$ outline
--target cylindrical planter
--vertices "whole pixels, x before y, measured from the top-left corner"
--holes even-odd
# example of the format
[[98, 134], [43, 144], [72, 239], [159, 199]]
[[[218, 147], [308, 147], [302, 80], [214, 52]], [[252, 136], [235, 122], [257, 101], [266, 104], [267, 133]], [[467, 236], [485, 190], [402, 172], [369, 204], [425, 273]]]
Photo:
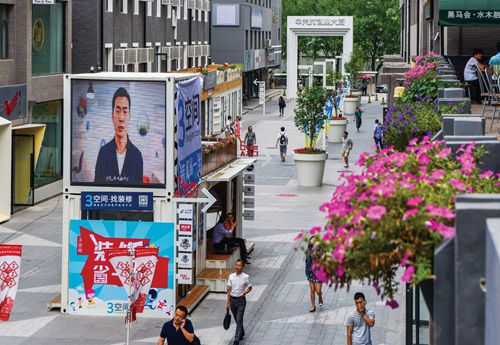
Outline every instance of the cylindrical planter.
[[328, 142], [333, 143], [340, 143], [342, 140], [343, 133], [347, 130], [346, 129], [348, 123], [348, 119], [332, 119], [330, 122], [330, 130], [328, 134]]
[[343, 101], [343, 114], [346, 115], [354, 115], [355, 112], [358, 105], [358, 103], [359, 97], [345, 97]]
[[323, 176], [324, 174], [325, 162], [328, 157], [328, 153], [312, 154], [308, 154], [294, 153], [293, 157], [296, 165], [297, 181], [298, 185], [304, 187], [317, 187], [322, 186]]
[[352, 91], [352, 95], [357, 97], [361, 97], [363, 93], [362, 91]]

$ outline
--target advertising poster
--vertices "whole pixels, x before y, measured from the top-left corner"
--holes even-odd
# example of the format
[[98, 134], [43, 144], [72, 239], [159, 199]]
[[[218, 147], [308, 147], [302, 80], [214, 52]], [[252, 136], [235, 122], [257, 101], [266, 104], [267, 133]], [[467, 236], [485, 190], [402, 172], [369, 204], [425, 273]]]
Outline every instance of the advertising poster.
[[123, 249], [131, 246], [136, 247], [159, 248], [155, 272], [146, 299], [143, 316], [150, 317], [168, 317], [173, 315], [175, 300], [175, 230], [174, 223], [88, 220], [71, 220], [70, 225], [69, 252], [68, 309], [70, 314], [85, 315], [116, 316], [125, 316], [128, 306], [127, 296], [122, 281], [106, 253], [113, 249]]
[[14, 305], [17, 290], [19, 282], [20, 274], [22, 247], [21, 245], [10, 245], [0, 244], [0, 321], [8, 321]]
[[164, 82], [87, 80], [73, 79], [71, 83], [71, 183], [75, 185], [160, 187], [165, 184], [166, 106], [165, 94], [166, 87]]
[[201, 175], [202, 163], [201, 140], [201, 102], [202, 80], [199, 76], [183, 82], [176, 83], [177, 93], [176, 99], [177, 119], [178, 167], [178, 175], [181, 179], [180, 182], [199, 182]]

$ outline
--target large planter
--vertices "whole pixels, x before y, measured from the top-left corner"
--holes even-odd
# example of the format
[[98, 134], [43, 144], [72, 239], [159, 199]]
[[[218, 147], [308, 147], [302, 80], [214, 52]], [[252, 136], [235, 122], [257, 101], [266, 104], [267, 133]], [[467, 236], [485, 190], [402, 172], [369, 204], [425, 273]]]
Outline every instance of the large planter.
[[343, 101], [343, 114], [353, 116], [355, 112], [358, 105], [359, 97], [345, 97]]
[[343, 134], [346, 130], [348, 122], [348, 119], [336, 119], [332, 118], [330, 122], [330, 130], [328, 134], [328, 142], [333, 143], [341, 143]]
[[361, 97], [363, 93], [361, 92], [363, 91], [352, 91], [352, 95], [357, 97]]
[[308, 154], [294, 153], [293, 157], [296, 165], [297, 181], [298, 185], [304, 187], [318, 187], [322, 185], [323, 178], [325, 165], [325, 162], [328, 157], [328, 153], [312, 154]]

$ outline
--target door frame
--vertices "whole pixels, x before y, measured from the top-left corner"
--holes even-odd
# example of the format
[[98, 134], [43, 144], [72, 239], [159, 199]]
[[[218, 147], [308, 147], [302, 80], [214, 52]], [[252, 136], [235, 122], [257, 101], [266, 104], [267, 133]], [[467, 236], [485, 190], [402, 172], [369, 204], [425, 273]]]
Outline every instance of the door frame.
[[[13, 131], [12, 138], [12, 160], [11, 191], [11, 213], [14, 213], [14, 206], [34, 206], [35, 194], [34, 182], [35, 166], [35, 135], [31, 134], [16, 134]], [[15, 164], [16, 160], [15, 147], [15, 137], [27, 137], [31, 138], [32, 142], [32, 150], [30, 158], [30, 182], [31, 194], [32, 198], [31, 203], [21, 204], [15, 203]]]

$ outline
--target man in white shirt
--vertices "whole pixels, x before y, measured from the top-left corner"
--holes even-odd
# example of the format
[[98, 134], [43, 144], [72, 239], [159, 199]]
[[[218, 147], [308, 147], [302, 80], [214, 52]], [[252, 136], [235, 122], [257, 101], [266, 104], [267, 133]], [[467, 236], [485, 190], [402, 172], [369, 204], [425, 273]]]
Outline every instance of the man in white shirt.
[[286, 132], [285, 131], [285, 127], [281, 127], [281, 130], [279, 134], [278, 135], [276, 142], [276, 147], [280, 146], [280, 153], [281, 159], [284, 163], [286, 156], [288, 141], [288, 137]]
[[235, 264], [235, 272], [228, 277], [227, 286], [227, 310], [231, 309], [234, 318], [237, 326], [235, 334], [235, 338], [234, 345], [239, 345], [239, 341], [242, 340], [245, 335], [243, 324], [243, 318], [246, 305], [246, 300], [245, 296], [252, 290], [252, 285], [247, 274], [243, 273], [244, 263], [242, 259], [238, 259]]
[[226, 138], [230, 138], [233, 133], [234, 133], [232, 120], [231, 116], [228, 116], [226, 123], [225, 129], [226, 137]]
[[479, 105], [481, 102], [481, 96], [478, 73], [478, 67], [484, 69], [485, 65], [481, 64], [480, 62], [483, 56], [483, 50], [478, 48], [473, 50], [473, 55], [468, 61], [465, 67], [464, 72], [464, 81], [471, 85], [470, 91], [471, 101], [476, 101]]

